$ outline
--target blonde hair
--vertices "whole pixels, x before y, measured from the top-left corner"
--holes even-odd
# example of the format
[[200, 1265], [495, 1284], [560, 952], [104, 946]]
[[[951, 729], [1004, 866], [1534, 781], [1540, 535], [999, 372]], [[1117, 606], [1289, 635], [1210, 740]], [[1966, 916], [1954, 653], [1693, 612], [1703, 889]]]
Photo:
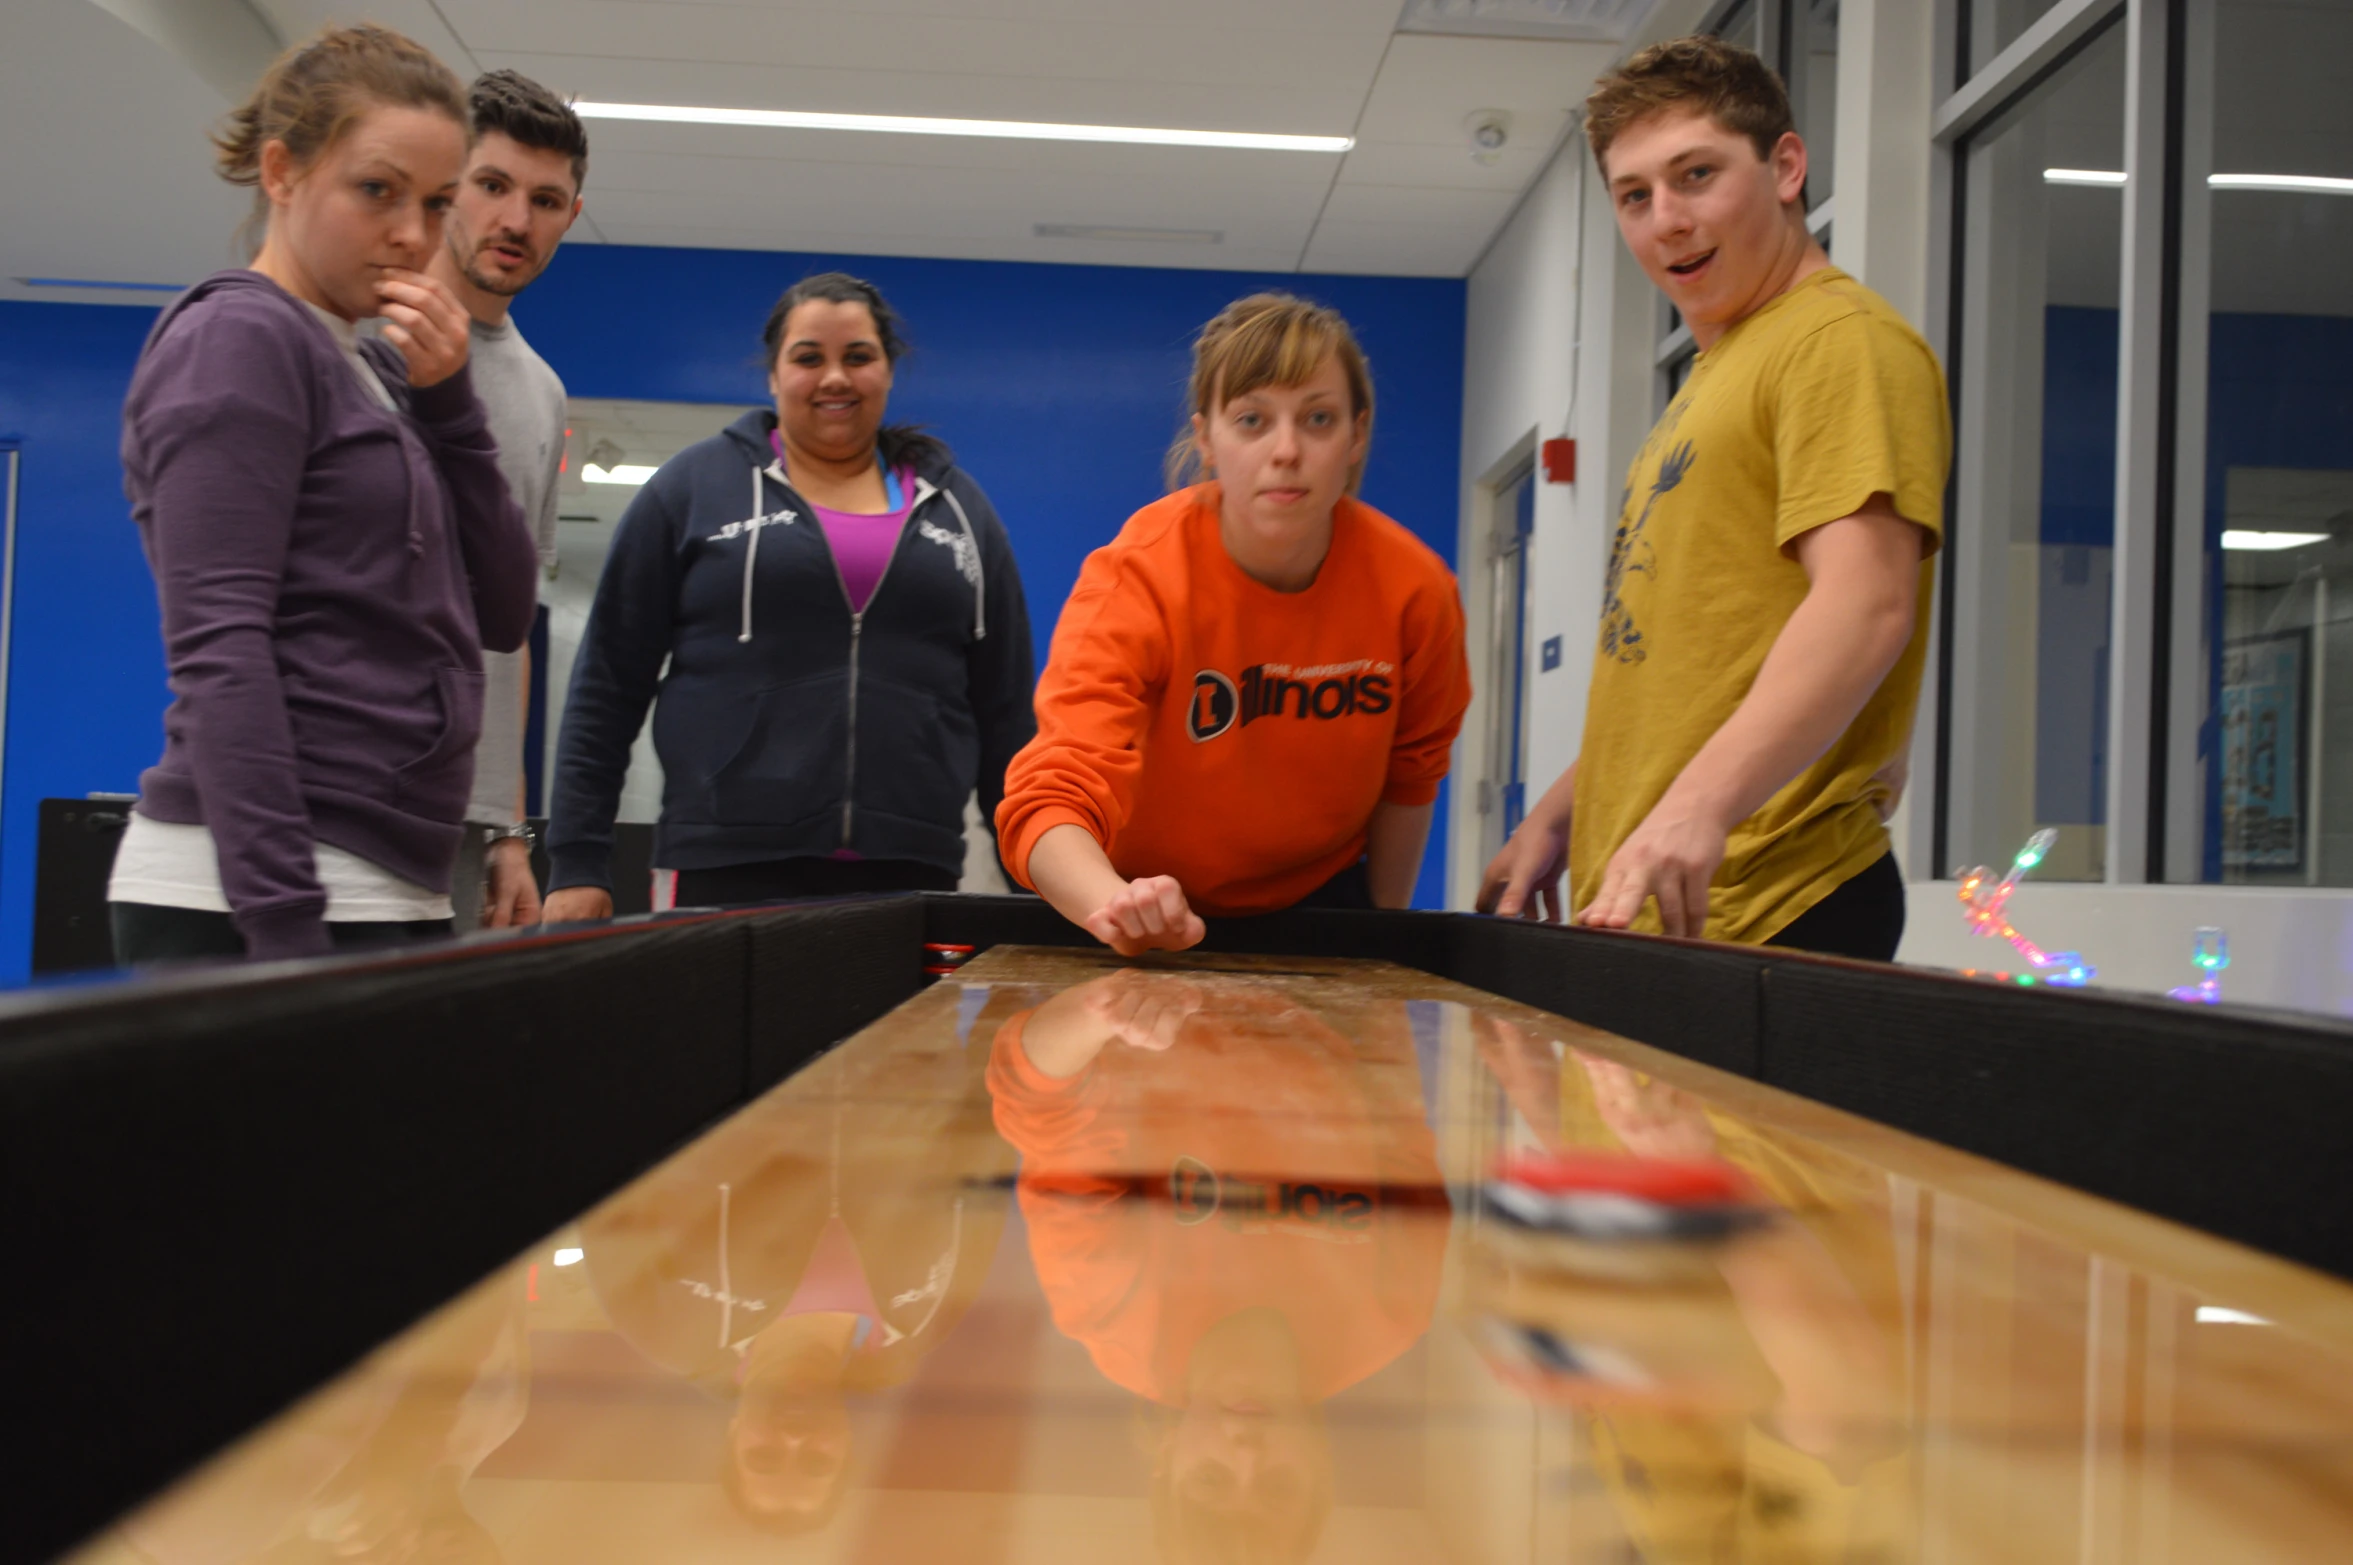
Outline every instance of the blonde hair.
[[283, 52], [270, 66], [245, 103], [232, 112], [212, 136], [217, 174], [231, 184], [257, 189], [255, 217], [267, 212], [267, 198], [260, 193], [262, 149], [271, 141], [283, 142], [298, 167], [307, 167], [346, 133], [367, 109], [378, 105], [438, 111], [452, 120], [472, 143], [467, 93], [457, 77], [428, 50], [398, 32], [372, 25], [327, 28], [312, 40]]
[[[1234, 302], [1204, 326], [1193, 344], [1193, 364], [1187, 413], [1205, 419], [1231, 400], [1268, 386], [1295, 387], [1307, 381], [1327, 359], [1337, 357], [1349, 386], [1352, 418], [1363, 416], [1368, 432], [1375, 403], [1368, 363], [1346, 320], [1338, 312], [1285, 293], [1259, 293]], [[1164, 469], [1170, 490], [1182, 489], [1207, 477], [1195, 439], [1187, 427], [1169, 449]], [[1363, 458], [1351, 466], [1346, 491], [1352, 496], [1359, 490]]]

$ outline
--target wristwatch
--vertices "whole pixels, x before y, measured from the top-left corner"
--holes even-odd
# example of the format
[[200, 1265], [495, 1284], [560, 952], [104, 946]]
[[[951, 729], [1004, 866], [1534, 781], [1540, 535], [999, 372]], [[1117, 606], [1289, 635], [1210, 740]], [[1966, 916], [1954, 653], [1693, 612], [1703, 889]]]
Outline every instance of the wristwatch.
[[518, 840], [524, 843], [527, 852], [536, 848], [539, 840], [538, 832], [526, 821], [507, 826], [487, 829], [484, 838], [485, 850], [501, 841]]

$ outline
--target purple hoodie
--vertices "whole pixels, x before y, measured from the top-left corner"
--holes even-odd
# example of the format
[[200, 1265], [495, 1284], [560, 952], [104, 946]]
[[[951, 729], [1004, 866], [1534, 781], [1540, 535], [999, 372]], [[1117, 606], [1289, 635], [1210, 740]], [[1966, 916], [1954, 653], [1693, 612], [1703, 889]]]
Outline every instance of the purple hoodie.
[[138, 810], [156, 820], [209, 827], [232, 915], [253, 957], [301, 956], [329, 949], [312, 842], [336, 845], [434, 891], [449, 888], [482, 713], [482, 648], [509, 652], [524, 643], [535, 613], [535, 544], [499, 473], [485, 415], [464, 371], [430, 388], [411, 389], [398, 351], [369, 340], [361, 348], [406, 416], [389, 413], [365, 389], [330, 333], [306, 306], [261, 274], [239, 268], [206, 279], [164, 311], [146, 344], [124, 410], [126, 488], [158, 586], [171, 691], [163, 759], [142, 776]]

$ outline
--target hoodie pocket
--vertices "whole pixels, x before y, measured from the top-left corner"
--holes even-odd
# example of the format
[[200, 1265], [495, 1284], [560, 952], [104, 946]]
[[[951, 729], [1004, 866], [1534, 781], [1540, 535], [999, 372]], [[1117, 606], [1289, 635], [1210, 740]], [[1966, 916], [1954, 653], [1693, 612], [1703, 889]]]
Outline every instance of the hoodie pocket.
[[712, 734], [726, 745], [705, 750], [716, 762], [707, 773], [711, 822], [724, 825], [789, 825], [839, 806], [846, 774], [848, 729], [844, 678], [831, 673], [770, 688], [753, 702], [737, 703], [737, 721], [744, 725], [734, 737]]
[[483, 714], [485, 677], [482, 672], [455, 668], [435, 669], [440, 726], [434, 741], [424, 753], [399, 767], [395, 774], [401, 797], [432, 817], [456, 821], [461, 819], [470, 793]]
[[858, 805], [882, 814], [944, 826], [961, 833], [965, 801], [974, 784], [978, 762], [977, 728], [964, 703], [943, 701], [925, 690], [869, 676], [862, 692]]

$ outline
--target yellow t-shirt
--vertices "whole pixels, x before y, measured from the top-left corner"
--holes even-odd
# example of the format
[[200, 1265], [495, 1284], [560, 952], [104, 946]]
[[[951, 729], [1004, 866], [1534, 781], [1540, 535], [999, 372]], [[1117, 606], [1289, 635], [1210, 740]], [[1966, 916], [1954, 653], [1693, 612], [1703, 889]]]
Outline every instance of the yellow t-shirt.
[[[1774, 299], [1704, 352], [1632, 464], [1611, 556], [1575, 793], [1570, 862], [1572, 897], [1578, 906], [1598, 891], [1604, 867], [1694, 756], [1745, 698], [1765, 657], [1810, 586], [1790, 546], [1804, 532], [1854, 513], [1881, 491], [1938, 546], [1951, 437], [1943, 374], [1929, 345], [1883, 300], [1837, 268], [1823, 268]], [[1755, 943], [1768, 939], [1889, 849], [1873, 779], [1909, 739], [1925, 657], [1933, 565], [1923, 558], [1914, 636], [1876, 693], [1827, 753], [1732, 831], [1711, 891], [1706, 937]], [[1646, 904], [1635, 927], [1657, 931], [1655, 904]]]

